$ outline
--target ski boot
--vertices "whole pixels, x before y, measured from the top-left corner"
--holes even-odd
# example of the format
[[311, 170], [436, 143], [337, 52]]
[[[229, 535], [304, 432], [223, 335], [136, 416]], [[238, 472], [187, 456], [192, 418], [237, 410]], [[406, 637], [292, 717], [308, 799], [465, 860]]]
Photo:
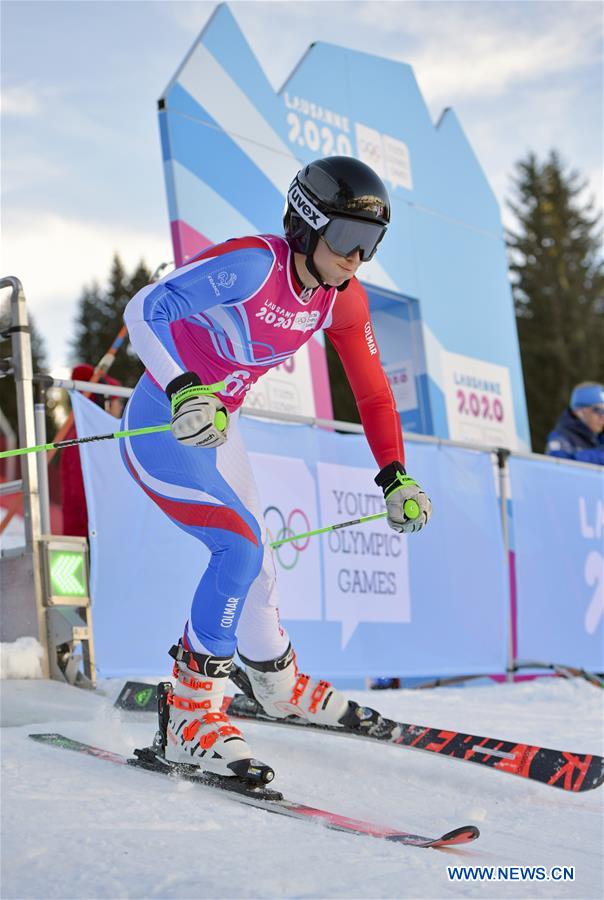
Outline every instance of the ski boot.
[[246, 672], [254, 698], [268, 715], [277, 718], [296, 716], [320, 725], [337, 726], [349, 711], [349, 701], [327, 681], [315, 681], [307, 675], [298, 673], [295, 654], [290, 644], [282, 656], [274, 660], [263, 662], [251, 661], [239, 653], [240, 658], [246, 664]]
[[180, 643], [168, 651], [175, 661], [173, 673], [177, 681], [174, 687], [169, 683], [160, 684], [158, 690], [159, 729], [153, 748], [157, 755], [180, 770], [196, 767], [201, 771], [225, 778], [236, 778], [248, 784], [266, 784], [274, 778], [274, 772], [269, 766], [252, 758], [252, 753], [239, 728], [233, 725], [222, 709], [224, 695], [232, 663], [231, 657], [215, 657], [186, 650]]
[[[353, 700], [347, 700], [341, 692], [325, 681], [316, 682], [307, 675], [299, 674], [295, 659], [295, 654], [290, 644], [284, 654], [277, 659], [266, 662], [250, 661], [239, 652], [239, 656], [246, 666], [245, 672], [234, 666], [230, 677], [248, 699], [246, 703], [259, 707], [269, 716], [278, 719], [294, 716], [307, 722], [332, 728], [340, 728], [356, 735], [365, 735], [384, 740], [391, 740], [397, 727], [397, 723], [382, 716], [377, 710], [361, 706]], [[253, 707], [247, 712], [255, 712]]]

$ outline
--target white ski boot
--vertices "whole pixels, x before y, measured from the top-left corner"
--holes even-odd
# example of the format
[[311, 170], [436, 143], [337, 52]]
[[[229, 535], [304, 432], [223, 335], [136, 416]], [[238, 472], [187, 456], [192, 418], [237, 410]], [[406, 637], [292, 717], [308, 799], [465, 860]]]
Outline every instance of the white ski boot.
[[186, 650], [180, 642], [168, 651], [175, 660], [173, 675], [178, 681], [166, 698], [169, 708], [169, 717], [165, 716], [163, 741], [165, 748], [165, 759], [173, 763], [199, 766], [201, 770], [223, 776], [234, 776], [257, 783], [266, 783], [272, 780], [274, 773], [270, 767], [252, 758], [251, 750], [239, 728], [233, 725], [221, 709], [232, 663], [232, 657], [215, 657]]
[[343, 694], [326, 681], [316, 681], [298, 671], [294, 652], [290, 644], [284, 654], [277, 659], [264, 662], [252, 661], [238, 653], [246, 668], [246, 673], [249, 679], [254, 697], [268, 715], [278, 718], [294, 715], [317, 724], [335, 726], [343, 724], [342, 717], [346, 719], [350, 709], [350, 704]]

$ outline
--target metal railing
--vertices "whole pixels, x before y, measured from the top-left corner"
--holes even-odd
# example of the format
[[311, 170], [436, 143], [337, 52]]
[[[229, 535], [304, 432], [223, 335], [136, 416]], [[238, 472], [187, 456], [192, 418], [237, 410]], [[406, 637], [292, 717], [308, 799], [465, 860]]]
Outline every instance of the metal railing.
[[[133, 388], [33, 374], [30, 333], [22, 284], [16, 277], [0, 278], [0, 288], [11, 287], [11, 325], [7, 332], [11, 338], [19, 421], [19, 442], [21, 446], [46, 444], [46, 395], [49, 388], [56, 388], [87, 393], [127, 398], [133, 393]], [[0, 495], [22, 490], [25, 526], [25, 550], [32, 555], [34, 574], [34, 590], [40, 639], [46, 651], [43, 590], [41, 579], [40, 542], [50, 536], [51, 529], [47, 453], [21, 456], [22, 478], [0, 485]], [[407, 434], [406, 443], [422, 443], [459, 448], [474, 452], [491, 454], [496, 471], [501, 512], [502, 546], [508, 579], [508, 593], [511, 597], [510, 569], [508, 564], [510, 547], [508, 528], [508, 478], [507, 461], [510, 456], [526, 459], [546, 460], [557, 465], [591, 469], [600, 468], [590, 464], [548, 457], [538, 454], [510, 451], [504, 448], [480, 445], [417, 434]], [[364, 429], [360, 424], [285, 412], [260, 409], [243, 404], [241, 415], [295, 425], [304, 425], [352, 434], [364, 434]], [[519, 667], [515, 658], [510, 626], [510, 644], [508, 652], [508, 679]], [[43, 663], [48, 674], [48, 654]], [[34, 404], [34, 385], [37, 390]]]

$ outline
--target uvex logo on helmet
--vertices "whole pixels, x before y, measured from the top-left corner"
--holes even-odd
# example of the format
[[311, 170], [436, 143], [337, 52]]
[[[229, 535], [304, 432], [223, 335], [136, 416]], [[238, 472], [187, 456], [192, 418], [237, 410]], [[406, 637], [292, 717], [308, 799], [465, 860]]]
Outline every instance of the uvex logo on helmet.
[[319, 230], [329, 223], [330, 220], [314, 206], [306, 195], [301, 190], [298, 184], [295, 181], [288, 193], [288, 200], [293, 210], [311, 226], [314, 230]]

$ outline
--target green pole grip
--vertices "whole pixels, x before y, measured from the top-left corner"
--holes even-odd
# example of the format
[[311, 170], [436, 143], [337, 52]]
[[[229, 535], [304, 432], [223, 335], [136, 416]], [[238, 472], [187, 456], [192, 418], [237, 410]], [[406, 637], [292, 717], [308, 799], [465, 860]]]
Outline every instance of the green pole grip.
[[403, 510], [406, 517], [411, 520], [417, 519], [419, 516], [421, 511], [419, 506], [417, 502], [413, 499], [409, 499], [404, 502]]

